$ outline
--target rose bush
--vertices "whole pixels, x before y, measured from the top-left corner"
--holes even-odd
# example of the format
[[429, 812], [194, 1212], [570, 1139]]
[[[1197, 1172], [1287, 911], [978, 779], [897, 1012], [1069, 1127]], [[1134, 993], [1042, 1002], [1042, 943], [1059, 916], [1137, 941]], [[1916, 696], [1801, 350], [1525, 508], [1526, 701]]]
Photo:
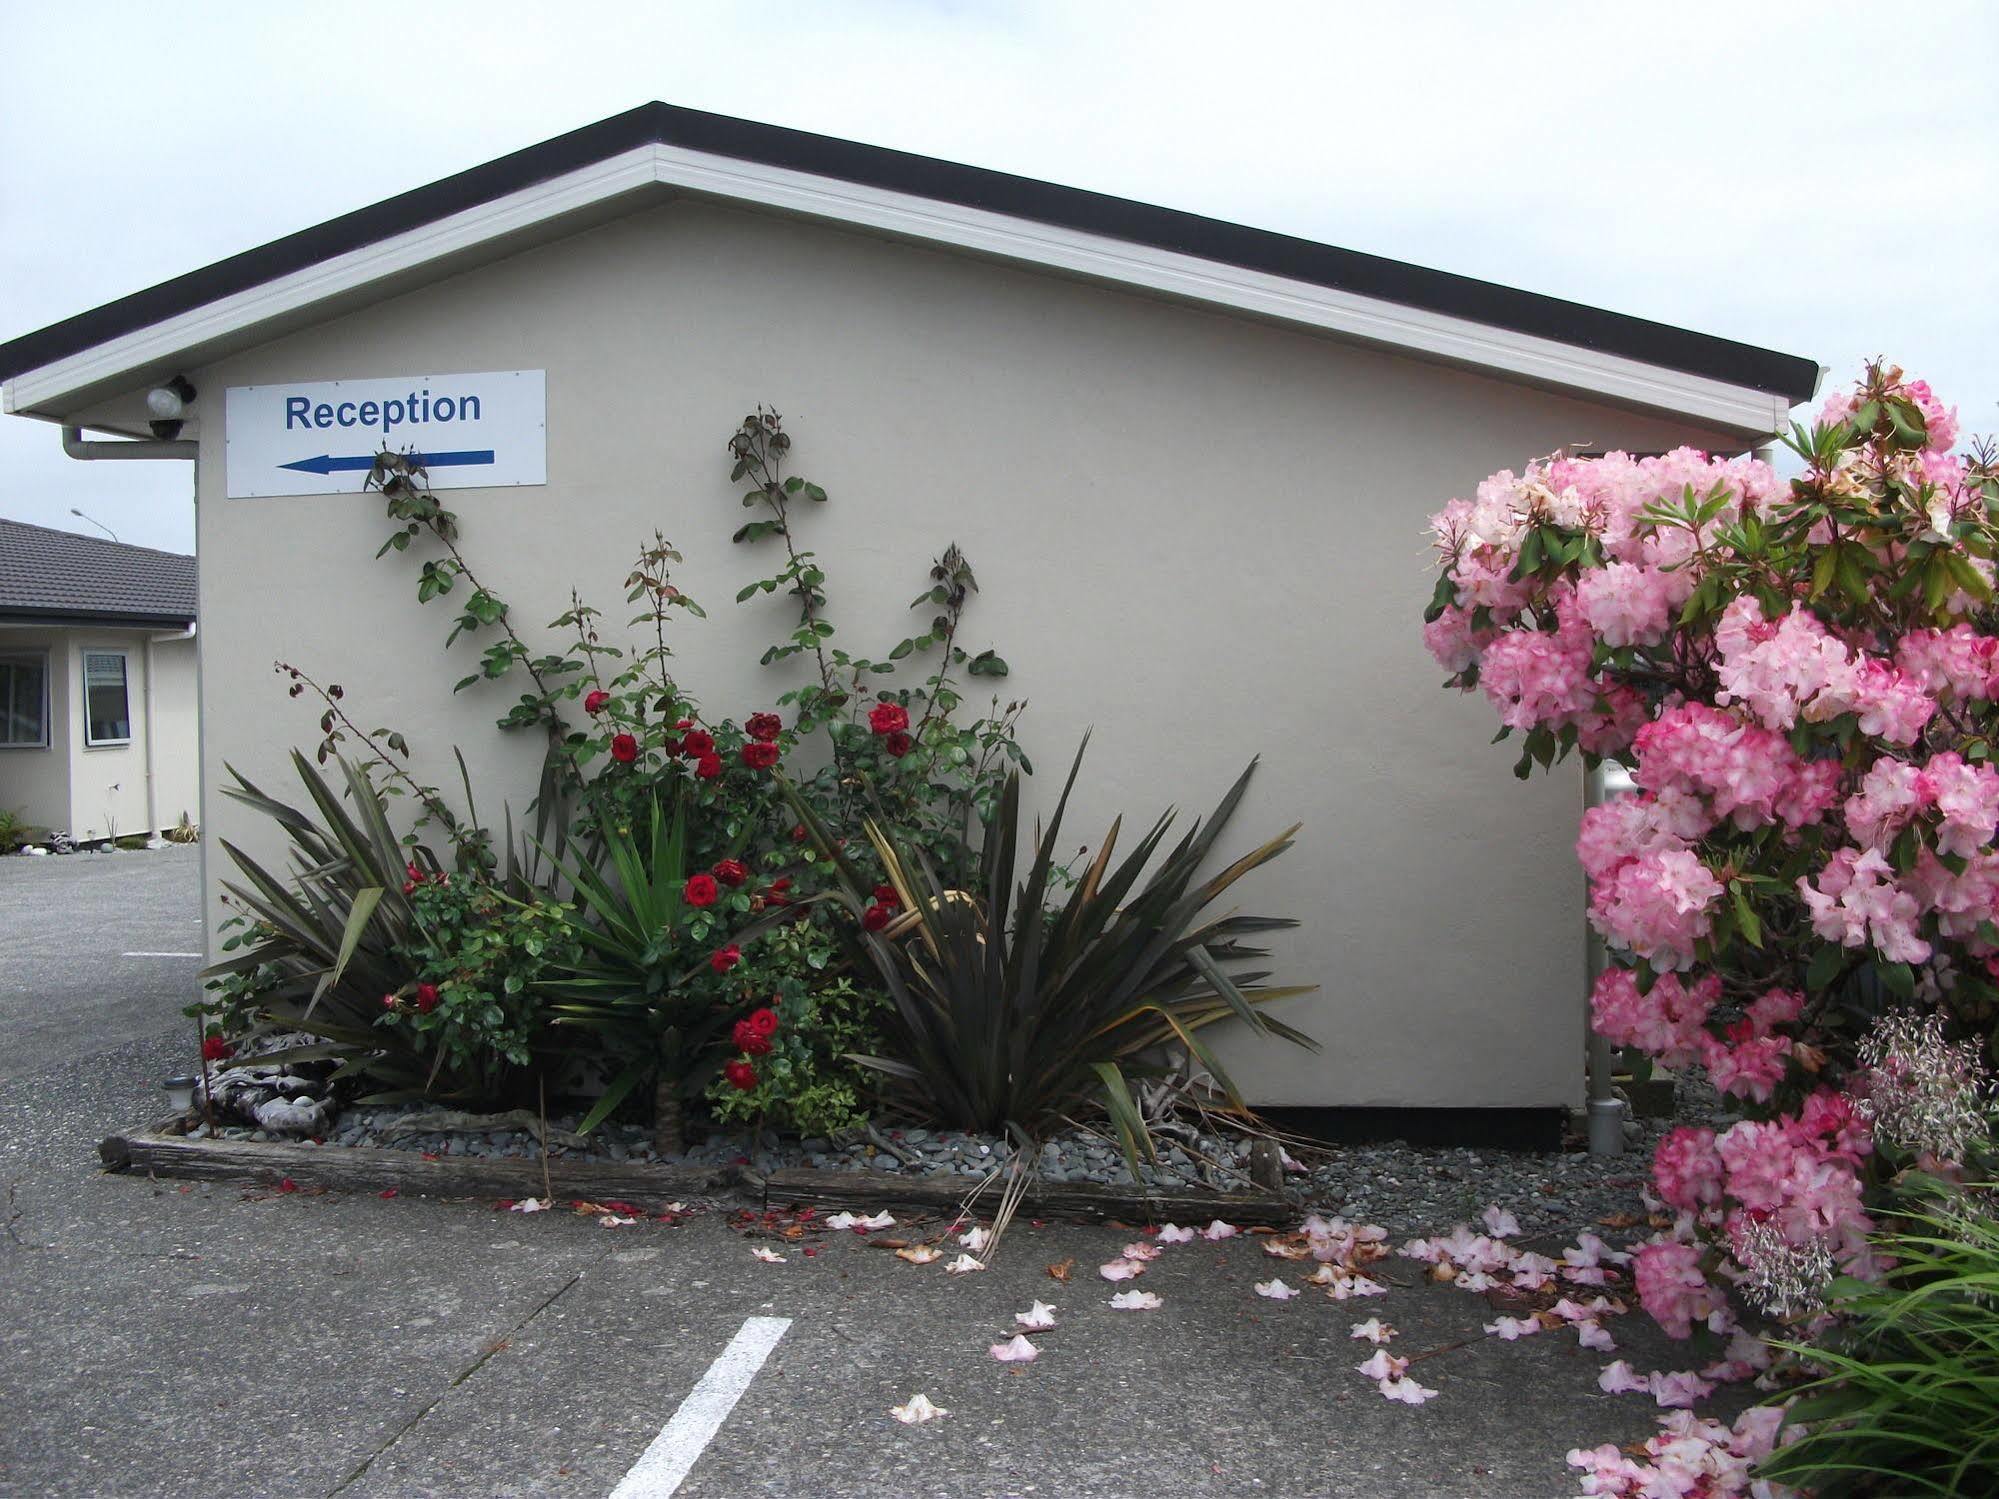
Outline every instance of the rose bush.
[[1787, 483], [1765, 462], [1680, 450], [1658, 456], [1549, 457], [1493, 476], [1433, 518], [1440, 572], [1424, 640], [1454, 687], [1484, 691], [1508, 735], [1524, 736], [1518, 775], [1574, 754], [1629, 766], [1639, 792], [1586, 812], [1576, 846], [1590, 885], [1589, 917], [1613, 954], [1591, 997], [1598, 1032], [1667, 1066], [1701, 1065], [1746, 1117], [1723, 1133], [1681, 1128], [1659, 1146], [1654, 1190], [1676, 1216], [1671, 1231], [1639, 1252], [1634, 1277], [1645, 1306], [1673, 1334], [1729, 1324], [1716, 1278], [1768, 1287], [1809, 1262], [1871, 1275], [1869, 1189], [1913, 1157], [1870, 1126], [1894, 1077], [1862, 1062], [1861, 1040], [1902, 1009], [1928, 1012], [1990, 1056], [1999, 970], [1999, 767], [1999, 617], [1992, 604], [1999, 480], [1989, 447], [1956, 454], [1957, 417], [1921, 382], [1878, 364], [1787, 439], [1803, 470]]

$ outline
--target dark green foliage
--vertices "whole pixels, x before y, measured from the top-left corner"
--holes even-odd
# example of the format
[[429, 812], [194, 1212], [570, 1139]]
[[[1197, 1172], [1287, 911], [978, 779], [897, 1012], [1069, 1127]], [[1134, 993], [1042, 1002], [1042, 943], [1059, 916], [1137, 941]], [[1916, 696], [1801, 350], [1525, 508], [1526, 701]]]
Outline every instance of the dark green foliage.
[[[1120, 863], [1111, 863], [1120, 824], [1114, 822], [1088, 869], [1055, 901], [1064, 811], [1083, 754], [1080, 750], [1049, 824], [1023, 861], [1019, 830], [1019, 775], [1008, 775], [969, 890], [949, 887], [921, 854], [874, 822], [867, 830], [906, 914], [883, 929], [859, 935], [892, 1000], [891, 1055], [870, 1059], [908, 1092], [924, 1112], [958, 1127], [1039, 1137], [1071, 1115], [1107, 1108], [1130, 1156], [1151, 1148], [1126, 1075], [1169, 1071], [1175, 1054], [1187, 1053], [1206, 1070], [1231, 1106], [1242, 1108], [1242, 1098], [1198, 1033], [1231, 1016], [1261, 1033], [1312, 1046], [1310, 1038], [1262, 1012], [1261, 1005], [1309, 990], [1264, 985], [1264, 971], [1230, 972], [1234, 964], [1265, 955], [1242, 938], [1296, 922], [1232, 913], [1209, 918], [1208, 907], [1239, 878], [1290, 848], [1294, 827], [1201, 881], [1198, 872], [1239, 803], [1255, 765], [1243, 773], [1211, 817], [1165, 848], [1174, 813], [1164, 814]], [[875, 880], [843, 853], [803, 799], [794, 794], [794, 806], [842, 878], [833, 897], [862, 918]]]
[[1825, 1376], [1804, 1388], [1788, 1422], [1805, 1430], [1801, 1439], [1780, 1448], [1759, 1467], [1758, 1476], [1806, 1487], [1821, 1499], [1906, 1499], [1926, 1495], [1984, 1499], [1999, 1492], [1999, 1220], [1995, 1185], [1960, 1186], [1925, 1180], [1903, 1194], [1901, 1225], [1874, 1238], [1876, 1252], [1893, 1258], [1893, 1267], [1878, 1284], [1843, 1278], [1834, 1285], [1829, 1306], [1846, 1320], [1818, 1346], [1782, 1345]]

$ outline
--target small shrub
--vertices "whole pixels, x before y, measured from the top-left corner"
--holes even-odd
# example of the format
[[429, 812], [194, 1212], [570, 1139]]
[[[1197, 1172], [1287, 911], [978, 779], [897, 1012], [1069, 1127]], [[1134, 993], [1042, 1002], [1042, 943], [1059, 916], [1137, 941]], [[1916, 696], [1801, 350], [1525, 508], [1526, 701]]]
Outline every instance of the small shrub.
[[1817, 1344], [1780, 1344], [1823, 1376], [1803, 1388], [1787, 1419], [1795, 1440], [1777, 1449], [1758, 1469], [1758, 1476], [1804, 1487], [1822, 1499], [1930, 1495], [1979, 1499], [1999, 1493], [1999, 1220], [1995, 1184], [1963, 1186], [1925, 1179], [1903, 1189], [1899, 1225], [1872, 1237], [1872, 1249], [1894, 1265], [1877, 1284], [1842, 1278], [1832, 1286], [1829, 1306], [1844, 1322]]

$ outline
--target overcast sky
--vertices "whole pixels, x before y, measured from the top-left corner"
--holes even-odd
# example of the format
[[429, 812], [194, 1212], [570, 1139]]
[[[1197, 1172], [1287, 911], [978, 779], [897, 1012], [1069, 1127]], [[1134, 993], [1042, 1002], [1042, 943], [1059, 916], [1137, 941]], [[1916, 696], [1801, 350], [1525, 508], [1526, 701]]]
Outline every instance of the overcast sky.
[[[1992, 272], [1999, 255], [1999, 4], [1772, 4], [1368, 4], [849, 3], [638, 6], [520, 4], [93, 4], [0, 8], [0, 339], [10, 338], [208, 262], [654, 98], [1123, 195], [1527, 288], [1809, 356], [1843, 377], [1880, 353], [1929, 378], [1975, 432], [1999, 430], [1999, 331]], [[43, 423], [0, 417], [0, 515], [86, 531], [78, 507], [133, 543], [192, 550], [191, 475], [181, 463], [72, 463]]]

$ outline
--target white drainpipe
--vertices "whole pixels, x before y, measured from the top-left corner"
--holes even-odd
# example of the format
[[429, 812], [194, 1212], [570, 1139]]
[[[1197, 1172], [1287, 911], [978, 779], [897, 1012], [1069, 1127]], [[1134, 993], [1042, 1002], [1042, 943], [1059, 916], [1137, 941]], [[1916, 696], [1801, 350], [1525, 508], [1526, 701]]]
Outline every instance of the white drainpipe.
[[[1586, 1019], [1588, 1097], [1587, 1112], [1587, 1137], [1590, 1154], [1602, 1156], [1622, 1155], [1625, 1148], [1623, 1129], [1625, 1106], [1616, 1096], [1612, 1079], [1613, 1058], [1611, 1045]], [[1586, 920], [1586, 980], [1592, 989], [1607, 960], [1603, 939]], [[1585, 774], [1585, 808], [1597, 806], [1617, 790], [1629, 790], [1628, 782], [1621, 788], [1606, 787], [1606, 768], [1601, 765]], [[1619, 767], [1619, 780], [1626, 779]]]

